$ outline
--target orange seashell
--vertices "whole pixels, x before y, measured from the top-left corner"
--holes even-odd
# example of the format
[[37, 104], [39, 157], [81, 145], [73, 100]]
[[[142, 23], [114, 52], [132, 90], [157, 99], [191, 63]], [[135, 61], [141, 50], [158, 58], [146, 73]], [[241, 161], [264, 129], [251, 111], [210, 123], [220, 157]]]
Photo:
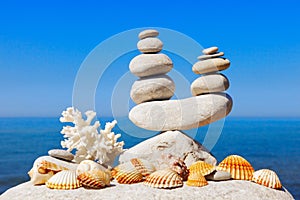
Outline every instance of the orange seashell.
[[251, 180], [254, 170], [250, 163], [247, 160], [240, 156], [236, 155], [231, 155], [227, 157], [217, 166], [218, 171], [219, 170], [221, 170], [226, 171], [230, 173], [233, 179], [244, 180]]
[[172, 188], [181, 187], [183, 184], [182, 178], [174, 171], [169, 169], [164, 169], [166, 170], [160, 170], [156, 171], [148, 176], [145, 181], [144, 184], [151, 187], [158, 188]]
[[189, 170], [191, 174], [200, 172], [203, 175], [201, 176], [205, 176], [211, 174], [214, 170], [215, 172], [215, 166], [214, 166], [203, 161], [198, 161], [194, 163], [189, 167]]
[[81, 184], [78, 179], [77, 181], [76, 171], [64, 170], [60, 172], [59, 172], [54, 175], [46, 182], [46, 186], [51, 189], [59, 189], [64, 190], [75, 189], [81, 187]]
[[127, 162], [119, 165], [113, 169], [111, 173], [114, 179], [115, 178], [118, 182], [118, 183], [125, 184], [129, 184], [141, 182], [143, 179], [143, 175], [133, 166], [131, 162]]
[[267, 169], [260, 169], [262, 170], [255, 171], [253, 174], [252, 181], [261, 185], [265, 185], [264, 186], [276, 189], [278, 189], [282, 188], [281, 182], [280, 181], [277, 175], [274, 171]]
[[200, 187], [208, 185], [208, 182], [207, 181], [200, 171], [195, 171], [197, 172], [190, 173], [187, 180], [186, 184], [189, 186], [193, 186]]
[[134, 158], [130, 160], [131, 164], [142, 174], [144, 178], [151, 174], [152, 173], [156, 170], [153, 164], [152, 164], [148, 161], [143, 159], [135, 158]]
[[46, 160], [43, 160], [37, 167], [38, 172], [41, 174], [46, 174], [50, 172], [51, 171], [55, 173], [63, 170], [69, 170], [66, 168], [61, 166], [54, 163], [50, 162]]
[[100, 170], [92, 170], [90, 171], [84, 172], [78, 175], [77, 178], [81, 183], [84, 186], [88, 188], [93, 188], [98, 189], [103, 188], [110, 185], [110, 173]]

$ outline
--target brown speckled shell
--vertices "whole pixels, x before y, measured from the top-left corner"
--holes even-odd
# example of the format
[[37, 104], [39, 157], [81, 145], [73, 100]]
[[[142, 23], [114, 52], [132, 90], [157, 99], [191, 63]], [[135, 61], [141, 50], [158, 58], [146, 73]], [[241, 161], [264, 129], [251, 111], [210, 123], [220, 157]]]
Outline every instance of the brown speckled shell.
[[75, 189], [81, 187], [81, 184], [78, 179], [77, 181], [77, 176], [75, 171], [66, 170], [62, 170], [64, 171], [59, 172], [54, 175], [46, 182], [46, 186], [51, 189], [67, 190], [71, 189]]
[[261, 185], [265, 185], [264, 186], [276, 189], [278, 189], [282, 188], [281, 182], [280, 181], [277, 175], [274, 171], [267, 169], [260, 169], [262, 170], [255, 171], [253, 174], [252, 181]]
[[148, 176], [145, 181], [144, 184], [151, 187], [158, 188], [172, 188], [181, 187], [183, 184], [182, 178], [174, 171], [169, 169], [164, 169], [166, 170], [160, 170], [156, 171]]
[[110, 185], [110, 174], [107, 172], [100, 170], [93, 170], [85, 172], [84, 172], [78, 175], [77, 178], [81, 183], [84, 187], [98, 189], [103, 188]]
[[214, 166], [203, 161], [198, 161], [194, 163], [189, 167], [189, 168], [190, 173], [192, 174], [193, 173], [197, 173], [199, 172], [203, 175], [201, 176], [205, 176], [211, 174], [214, 170], [215, 172], [215, 166]]
[[217, 169], [220, 170], [226, 171], [230, 173], [233, 179], [242, 180], [251, 180], [254, 170], [250, 163], [247, 160], [240, 156], [236, 155], [231, 155], [227, 157], [218, 165]]

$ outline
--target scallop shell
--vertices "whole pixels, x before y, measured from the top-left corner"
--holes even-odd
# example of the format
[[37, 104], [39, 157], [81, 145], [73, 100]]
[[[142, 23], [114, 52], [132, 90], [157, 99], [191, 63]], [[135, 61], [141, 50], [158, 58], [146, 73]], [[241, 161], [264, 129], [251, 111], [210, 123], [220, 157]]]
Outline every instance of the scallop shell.
[[76, 172], [74, 171], [68, 170], [64, 170], [60, 172], [59, 172], [51, 177], [46, 183], [46, 185], [48, 188], [55, 189], [60, 189], [64, 190], [75, 189], [81, 187], [81, 183], [80, 182], [77, 178]]
[[251, 180], [254, 170], [250, 163], [247, 160], [240, 156], [236, 155], [231, 155], [227, 157], [218, 165], [217, 169], [220, 170], [226, 171], [230, 173], [233, 179], [244, 180]]
[[152, 173], [156, 170], [153, 164], [152, 164], [148, 161], [143, 159], [135, 158], [134, 158], [130, 160], [131, 164], [144, 176], [142, 177], [146, 177]]
[[205, 176], [211, 174], [214, 170], [215, 172], [215, 166], [214, 166], [203, 161], [198, 161], [194, 163], [189, 167], [190, 174], [191, 172], [192, 174], [198, 172], [202, 174], [202, 176]]
[[111, 175], [119, 182], [117, 183], [126, 184], [130, 184], [140, 182], [143, 180], [143, 175], [133, 166], [131, 162], [128, 162], [121, 164], [116, 167], [112, 170]]
[[106, 169], [105, 167], [94, 161], [90, 160], [85, 160], [81, 161], [76, 170], [77, 175], [81, 175], [79, 174], [89, 171], [96, 170], [100, 170], [105, 171]]
[[194, 171], [194, 172], [189, 174], [188, 179], [186, 183], [189, 186], [193, 186], [200, 187], [208, 185], [208, 183], [204, 176], [203, 175], [200, 171]]
[[282, 188], [281, 182], [280, 181], [277, 175], [274, 171], [267, 169], [260, 169], [262, 170], [255, 171], [253, 174], [252, 181], [261, 185], [265, 185], [264, 186], [276, 189], [278, 189]]
[[183, 182], [181, 177], [174, 171], [169, 169], [163, 169], [165, 170], [160, 170], [156, 171], [148, 176], [145, 181], [144, 184], [151, 187], [158, 188], [174, 188], [183, 186]]
[[46, 174], [50, 171], [54, 171], [52, 172], [56, 173], [63, 170], [68, 170], [68, 168], [61, 166], [53, 162], [50, 162], [46, 160], [43, 160], [42, 162], [37, 165], [37, 169], [40, 174]]
[[110, 173], [100, 170], [94, 170], [90, 171], [84, 172], [77, 176], [77, 179], [79, 179], [82, 185], [86, 187], [91, 188], [99, 189], [110, 185]]

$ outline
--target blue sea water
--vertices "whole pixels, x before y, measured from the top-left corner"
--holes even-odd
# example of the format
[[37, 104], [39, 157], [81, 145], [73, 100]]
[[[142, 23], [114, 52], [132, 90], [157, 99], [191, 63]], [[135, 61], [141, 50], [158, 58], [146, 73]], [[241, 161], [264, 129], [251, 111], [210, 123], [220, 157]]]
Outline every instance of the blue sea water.
[[[300, 119], [279, 119], [257, 118], [227, 118], [221, 135], [218, 141], [212, 150], [212, 154], [220, 161], [230, 154], [238, 154], [243, 156], [252, 164], [255, 169], [268, 168], [276, 171], [283, 185], [291, 192], [295, 199], [300, 199], [300, 133]], [[46, 155], [49, 149], [60, 148], [60, 141], [64, 138], [60, 132], [62, 125], [57, 118], [0, 118], [0, 194], [7, 190], [8, 188], [29, 180], [27, 173], [32, 166], [34, 160], [39, 156]], [[122, 133], [122, 139], [126, 144], [126, 149], [144, 140], [146, 138], [137, 138], [122, 132], [117, 126], [113, 131], [117, 133]], [[205, 133], [208, 127], [204, 127], [199, 130], [195, 139], [202, 143], [205, 136]], [[111, 117], [100, 121], [112, 121]]]

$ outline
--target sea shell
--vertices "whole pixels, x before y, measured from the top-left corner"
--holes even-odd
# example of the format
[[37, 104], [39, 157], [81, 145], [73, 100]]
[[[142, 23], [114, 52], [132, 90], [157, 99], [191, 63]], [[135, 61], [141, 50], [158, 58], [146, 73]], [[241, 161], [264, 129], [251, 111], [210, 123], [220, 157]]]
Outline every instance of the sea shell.
[[218, 165], [217, 169], [220, 170], [226, 171], [230, 173], [233, 179], [244, 180], [251, 180], [254, 170], [250, 163], [247, 160], [240, 156], [236, 155], [231, 155], [227, 157]]
[[202, 176], [205, 176], [211, 174], [214, 170], [215, 172], [215, 166], [214, 166], [203, 161], [198, 161], [194, 163], [189, 167], [189, 168], [190, 173], [193, 173], [198, 172], [202, 174]]
[[156, 170], [153, 164], [146, 160], [138, 158], [134, 158], [130, 160], [130, 161], [135, 168], [142, 174], [144, 178], [151, 174], [152, 173]]
[[253, 174], [252, 181], [259, 184], [264, 185], [264, 186], [276, 189], [278, 189], [282, 188], [281, 182], [280, 181], [277, 175], [274, 171], [267, 169], [260, 169], [262, 170], [255, 171]]
[[143, 180], [143, 176], [135, 167], [131, 162], [128, 162], [121, 164], [116, 167], [112, 170], [111, 175], [119, 182], [117, 183], [126, 184], [130, 184], [140, 182]]
[[100, 170], [105, 171], [106, 169], [105, 167], [94, 161], [90, 160], [84, 160], [82, 161], [81, 161], [76, 170], [77, 175], [79, 175], [85, 172], [95, 170]]
[[75, 189], [81, 187], [81, 183], [80, 182], [77, 178], [76, 172], [74, 171], [68, 170], [64, 170], [60, 172], [59, 172], [51, 177], [46, 183], [46, 185], [48, 188], [55, 189], [60, 189], [64, 190]]
[[50, 171], [53, 171], [54, 173], [54, 174], [60, 171], [64, 170], [68, 170], [68, 168], [61, 166], [53, 162], [50, 162], [46, 160], [43, 160], [42, 162], [37, 165], [37, 169], [40, 174], [46, 174]]
[[193, 186], [200, 187], [208, 185], [208, 182], [207, 181], [200, 171], [193, 171], [193, 172], [189, 174], [188, 179], [186, 183], [189, 186]]
[[80, 181], [83, 186], [90, 188], [99, 189], [110, 185], [110, 173], [100, 170], [94, 170], [90, 171], [84, 172], [77, 176], [78, 180]]
[[184, 161], [178, 158], [179, 159], [174, 159], [171, 163], [170, 165], [170, 169], [176, 172], [177, 172], [177, 173], [181, 178], [182, 176], [183, 181], [187, 180], [189, 174], [189, 170], [185, 164]]
[[174, 171], [169, 169], [163, 169], [165, 170], [160, 170], [156, 171], [148, 176], [145, 181], [144, 184], [151, 187], [158, 188], [174, 188], [183, 186], [183, 182], [181, 177]]

